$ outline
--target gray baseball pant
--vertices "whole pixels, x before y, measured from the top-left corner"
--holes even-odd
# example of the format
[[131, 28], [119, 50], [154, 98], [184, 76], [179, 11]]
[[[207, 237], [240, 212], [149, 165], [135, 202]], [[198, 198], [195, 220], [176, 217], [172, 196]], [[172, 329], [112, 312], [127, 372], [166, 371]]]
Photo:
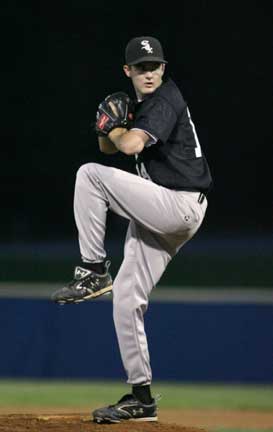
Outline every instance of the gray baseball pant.
[[83, 261], [88, 262], [102, 262], [106, 257], [104, 243], [107, 213], [108, 209], [130, 221], [127, 232], [124, 251], [124, 258], [113, 285], [113, 317], [123, 364], [130, 384], [151, 384], [152, 376], [147, 340], [144, 327], [144, 315], [148, 306], [149, 296], [153, 287], [157, 284], [171, 259], [179, 250], [196, 232], [202, 223], [207, 207], [206, 198], [202, 203], [198, 202], [199, 193], [171, 190], [156, 184], [151, 181], [118, 169], [94, 163], [88, 163], [79, 168], [75, 184], [74, 207], [75, 220], [78, 229], [80, 250]]

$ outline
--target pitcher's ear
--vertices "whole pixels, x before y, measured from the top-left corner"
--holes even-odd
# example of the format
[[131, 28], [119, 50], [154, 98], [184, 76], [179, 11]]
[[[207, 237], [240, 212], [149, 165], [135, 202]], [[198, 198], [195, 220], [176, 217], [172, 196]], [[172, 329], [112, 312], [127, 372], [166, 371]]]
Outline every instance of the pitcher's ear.
[[126, 76], [130, 78], [131, 76], [131, 70], [130, 66], [126, 65], [124, 65], [123, 68], [124, 72], [126, 75]]

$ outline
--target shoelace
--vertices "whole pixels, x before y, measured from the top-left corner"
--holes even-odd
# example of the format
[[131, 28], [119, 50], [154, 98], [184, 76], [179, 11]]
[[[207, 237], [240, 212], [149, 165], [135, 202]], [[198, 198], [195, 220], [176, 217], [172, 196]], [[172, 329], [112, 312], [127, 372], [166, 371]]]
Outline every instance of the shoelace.
[[[107, 407], [109, 408], [113, 408], [117, 405], [121, 403], [127, 401], [125, 400], [129, 400], [132, 398], [128, 397], [131, 395], [126, 395], [120, 399], [116, 404], [112, 404]], [[156, 394], [154, 397], [154, 399], [155, 403], [162, 399], [162, 395], [160, 394]]]
[[[84, 283], [91, 281], [91, 286], [94, 287], [98, 285], [99, 284], [99, 280], [96, 276], [95, 279], [96, 280], [91, 280], [95, 277], [92, 274], [87, 276], [84, 279]], [[74, 279], [70, 281], [67, 286], [70, 288], [71, 287], [75, 284], [75, 280], [76, 279]], [[82, 285], [82, 289], [87, 289], [87, 287], [83, 286]], [[81, 280], [76, 280], [78, 282]]]

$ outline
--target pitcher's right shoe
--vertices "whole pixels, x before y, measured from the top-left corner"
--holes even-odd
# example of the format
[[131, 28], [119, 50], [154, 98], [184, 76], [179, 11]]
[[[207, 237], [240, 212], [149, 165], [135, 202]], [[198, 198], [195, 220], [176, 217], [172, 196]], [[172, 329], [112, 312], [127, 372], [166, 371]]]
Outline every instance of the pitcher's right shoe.
[[96, 423], [119, 423], [125, 421], [134, 421], [145, 422], [156, 421], [158, 420], [157, 413], [157, 406], [156, 401], [157, 400], [153, 399], [152, 403], [148, 405], [144, 404], [137, 399], [133, 394], [127, 394], [120, 399], [116, 404], [97, 409], [93, 413], [93, 421]]
[[74, 273], [74, 279], [70, 282], [64, 287], [54, 292], [51, 298], [56, 303], [61, 304], [70, 304], [82, 302], [86, 300], [92, 299], [111, 292], [112, 290], [112, 278], [108, 270], [110, 266], [110, 261], [105, 261], [105, 274], [99, 274], [95, 272], [85, 268], [81, 267], [76, 267]]

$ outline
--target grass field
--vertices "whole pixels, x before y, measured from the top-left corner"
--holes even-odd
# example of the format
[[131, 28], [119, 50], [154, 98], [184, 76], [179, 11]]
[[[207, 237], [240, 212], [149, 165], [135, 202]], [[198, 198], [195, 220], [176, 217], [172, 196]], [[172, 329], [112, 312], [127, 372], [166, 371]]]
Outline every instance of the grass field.
[[[114, 402], [123, 394], [131, 390], [127, 384], [121, 384], [111, 381], [104, 382], [72, 381], [50, 381], [0, 380], [0, 406], [26, 407], [37, 406], [76, 407]], [[254, 385], [188, 384], [177, 384], [157, 382], [152, 386], [153, 394], [161, 394], [162, 398], [160, 402], [160, 406], [166, 408], [200, 409], [211, 408], [220, 408], [238, 410], [250, 410], [273, 411], [273, 385], [264, 386], [262, 385]]]
[[[81, 407], [87, 409], [88, 406], [98, 406], [113, 403], [130, 389], [126, 384], [122, 384], [111, 381], [102, 382], [74, 381], [28, 381], [0, 380], [0, 407], [2, 412], [7, 408], [13, 408], [15, 413], [18, 407], [29, 409], [37, 407], [74, 408]], [[273, 385], [247, 385], [195, 384], [179, 384], [156, 382], [153, 386], [153, 394], [161, 394], [162, 398], [159, 403], [161, 409], [187, 409], [210, 410], [217, 409], [247, 411], [273, 412]], [[216, 429], [221, 432], [235, 431], [235, 429]], [[273, 428], [265, 430], [273, 431]]]
[[[0, 380], [0, 407], [2, 414], [7, 409], [12, 407], [16, 413], [16, 408], [34, 409], [38, 407], [73, 408], [81, 408], [86, 409], [90, 406], [98, 406], [113, 403], [131, 389], [126, 384], [122, 384], [111, 381], [102, 382], [86, 381], [64, 381]], [[247, 385], [193, 384], [157, 382], [153, 384], [153, 395], [161, 394], [162, 398], [159, 403], [161, 409], [202, 410], [225, 410], [247, 412], [273, 413], [273, 385]], [[244, 432], [244, 429], [224, 428], [217, 427], [213, 432]], [[251, 432], [265, 431], [273, 432], [273, 426], [269, 428], [258, 429], [252, 428]], [[246, 431], [250, 431], [249, 427]]]

